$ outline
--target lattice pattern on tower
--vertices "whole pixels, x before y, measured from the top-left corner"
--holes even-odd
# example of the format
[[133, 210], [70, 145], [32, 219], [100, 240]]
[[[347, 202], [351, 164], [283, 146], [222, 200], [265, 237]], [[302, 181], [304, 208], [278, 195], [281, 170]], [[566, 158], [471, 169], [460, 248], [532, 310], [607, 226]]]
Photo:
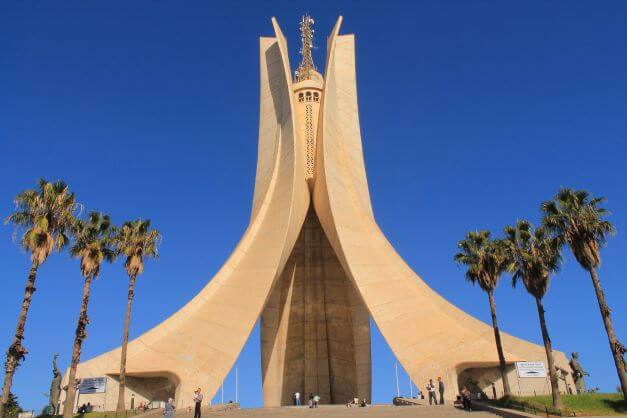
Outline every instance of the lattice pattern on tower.
[[306, 171], [307, 177], [311, 178], [314, 174], [315, 148], [314, 140], [313, 117], [313, 108], [311, 104], [307, 104], [305, 111], [305, 123], [306, 145]]
[[301, 19], [300, 25], [301, 39], [302, 46], [300, 52], [302, 56], [302, 60], [299, 66], [295, 72], [295, 77], [297, 82], [312, 79], [312, 71], [315, 71], [315, 67], [312, 56], [313, 42], [313, 34], [314, 32], [313, 27], [314, 21], [309, 14], [305, 14]]

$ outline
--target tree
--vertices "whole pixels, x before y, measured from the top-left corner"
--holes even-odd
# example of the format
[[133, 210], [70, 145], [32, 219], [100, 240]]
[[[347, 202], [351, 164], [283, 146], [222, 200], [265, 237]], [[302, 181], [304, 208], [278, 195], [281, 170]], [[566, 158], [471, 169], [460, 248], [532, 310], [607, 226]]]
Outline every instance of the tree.
[[[76, 370], [80, 359], [82, 344], [86, 336], [86, 329], [89, 322], [87, 313], [90, 295], [90, 288], [93, 279], [99, 276], [101, 264], [105, 261], [112, 262], [115, 258], [115, 253], [112, 246], [114, 229], [111, 225], [109, 216], [95, 212], [91, 212], [86, 221], [78, 220], [73, 228], [75, 241], [70, 250], [72, 257], [80, 258], [81, 273], [84, 278], [84, 282], [82, 294], [82, 301], [73, 346], [68, 382], [74, 382], [76, 378]], [[68, 418], [73, 417], [73, 408], [76, 386], [69, 384], [67, 389], [63, 417]]]
[[127, 301], [124, 324], [122, 343], [120, 364], [119, 387], [117, 410], [119, 412], [125, 411], [125, 386], [126, 360], [128, 340], [132, 306], [136, 277], [142, 273], [145, 258], [158, 258], [158, 247], [161, 237], [158, 231], [150, 228], [150, 220], [139, 220], [125, 222], [116, 235], [115, 242], [116, 252], [127, 257], [124, 266], [129, 277], [129, 281]]
[[23, 411], [24, 410], [20, 407], [19, 402], [17, 396], [10, 392], [8, 401], [6, 407], [6, 412], [7, 416], [10, 416], [17, 417], [19, 413]]
[[562, 409], [562, 400], [559, 392], [557, 372], [552, 353], [551, 343], [545, 319], [545, 311], [542, 300], [548, 289], [550, 281], [550, 274], [558, 271], [561, 260], [561, 246], [558, 240], [550, 237], [548, 231], [542, 227], [534, 229], [528, 221], [522, 220], [517, 222], [516, 226], [506, 226], [505, 232], [509, 246], [509, 264], [508, 269], [513, 275], [513, 283], [515, 287], [518, 281], [522, 281], [526, 289], [535, 299], [546, 353], [551, 384], [553, 408]]
[[467, 280], [473, 284], [478, 284], [488, 295], [491, 313], [492, 322], [499, 361], [499, 365], [505, 396], [511, 396], [509, 383], [507, 378], [506, 365], [497, 319], [494, 292], [502, 273], [506, 271], [508, 263], [506, 244], [501, 240], [491, 240], [489, 231], [467, 232], [466, 238], [458, 243], [459, 252], [453, 257], [457, 263], [468, 267], [465, 276]]
[[592, 281], [617, 371], [623, 395], [627, 400], [627, 375], [624, 357], [625, 349], [616, 336], [611, 319], [611, 311], [606, 302], [604, 293], [596, 270], [601, 263], [600, 252], [600, 247], [605, 244], [607, 236], [615, 232], [614, 226], [608, 221], [604, 219], [610, 213], [604, 208], [599, 206], [606, 199], [593, 197], [585, 190], [574, 190], [565, 188], [560, 190], [556, 195], [553, 200], [542, 203], [541, 208], [544, 214], [543, 225], [548, 229], [563, 243], [568, 245], [576, 259], [583, 268], [588, 271]]
[[44, 263], [53, 250], [61, 251], [68, 243], [68, 235], [76, 213], [81, 206], [76, 203], [74, 193], [70, 192], [68, 187], [63, 181], [51, 182], [40, 178], [38, 190], [28, 189], [18, 194], [15, 199], [16, 210], [6, 218], [5, 222], [14, 224], [18, 230], [24, 230], [19, 244], [31, 254], [31, 266], [26, 285], [22, 305], [13, 339], [6, 353], [4, 382], [0, 407], [0, 417], [5, 417], [5, 409], [9, 399], [14, 374], [20, 362], [25, 358], [27, 351], [23, 344], [25, 326], [33, 294], [36, 290], [35, 282], [39, 266]]

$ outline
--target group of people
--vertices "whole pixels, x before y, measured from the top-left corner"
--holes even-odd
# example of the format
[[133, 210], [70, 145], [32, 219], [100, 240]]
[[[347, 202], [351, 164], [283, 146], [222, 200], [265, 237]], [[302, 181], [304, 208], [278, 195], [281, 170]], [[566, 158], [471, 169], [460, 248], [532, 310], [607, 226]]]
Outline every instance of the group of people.
[[[428, 392], [429, 404], [444, 405], [445, 401], [444, 400], [445, 386], [440, 376], [437, 379], [437, 387], [431, 378], [426, 386], [426, 391]], [[461, 398], [461, 402], [464, 409], [471, 411], [471, 398], [472, 394], [469, 389], [464, 385], [458, 398]], [[424, 395], [419, 392], [417, 397], [424, 399]], [[496, 397], [496, 390], [493, 383], [493, 388], [495, 399]], [[436, 390], [439, 392], [439, 403], [437, 397]]]
[[[358, 407], [367, 407], [367, 401], [364, 397], [361, 401], [357, 396], [347, 402], [346, 406], [349, 407], [357, 406]], [[316, 394], [310, 393], [308, 403], [309, 408], [318, 408], [320, 401], [320, 396]], [[297, 391], [293, 395], [294, 406], [301, 406], [302, 404], [301, 397], [301, 393]]]
[[346, 405], [348, 407], [365, 407], [367, 406], [367, 402], [366, 398], [364, 398], [361, 400], [357, 397], [356, 397], [351, 400], [348, 401]]
[[[437, 379], [437, 387], [431, 378], [425, 388], [428, 393], [429, 404], [444, 405], [444, 400], [445, 386], [440, 376]], [[195, 406], [194, 411], [194, 418], [201, 418], [201, 408], [203, 397], [201, 388], [197, 388], [194, 392], [193, 402]], [[460, 394], [463, 409], [471, 411], [471, 393], [466, 386], [463, 387]], [[174, 400], [170, 397], [165, 405], [164, 412], [165, 418], [173, 418], [175, 410]], [[346, 407], [367, 407], [367, 402], [366, 398], [360, 399], [356, 397], [347, 402]], [[320, 401], [320, 396], [316, 394], [310, 393], [308, 401], [309, 408], [317, 408]], [[293, 395], [294, 406], [302, 406], [301, 393], [297, 391]], [[78, 411], [80, 413], [91, 412], [91, 403], [81, 405]], [[425, 398], [424, 394], [418, 389], [418, 398]], [[435, 392], [439, 392], [439, 402]]]
[[[201, 388], [197, 388], [194, 392], [193, 400], [194, 404], [194, 418], [201, 418], [201, 409], [203, 397], [202, 393]], [[165, 405], [163, 413], [165, 418], [173, 418], [175, 413], [175, 407], [173, 398], [169, 398]]]
[[[425, 388], [428, 394], [429, 404], [436, 404], [444, 405], [444, 400], [445, 386], [440, 376], [437, 379], [437, 387], [434, 383], [432, 379], [429, 379], [429, 381]], [[418, 397], [424, 398], [424, 394], [421, 394], [419, 389]], [[439, 403], [438, 401], [436, 393], [436, 389], [439, 394]]]
[[89, 402], [86, 404], [82, 404], [78, 409], [78, 414], [84, 414], [90, 412], [92, 412], [93, 408], [91, 404]]
[[[310, 393], [308, 401], [308, 404], [309, 408], [317, 408], [319, 404], [320, 400], [320, 396], [316, 394]], [[295, 407], [296, 406], [301, 406], [302, 404], [301, 397], [301, 393], [297, 391], [293, 395], [293, 399]]]
[[[425, 388], [428, 394], [429, 404], [444, 405], [444, 400], [445, 386], [440, 376], [437, 379], [437, 387], [431, 378]], [[197, 388], [194, 392], [193, 403], [194, 401], [194, 418], [201, 418], [201, 407], [203, 399], [201, 388]], [[467, 410], [471, 410], [471, 393], [465, 385], [460, 393], [463, 408]], [[175, 410], [174, 400], [169, 398], [164, 409], [164, 414], [165, 418], [173, 418]], [[356, 397], [347, 402], [346, 407], [367, 407], [367, 402], [366, 398], [360, 399]], [[320, 396], [316, 394], [310, 393], [308, 401], [309, 408], [317, 408], [320, 401]], [[297, 391], [293, 395], [294, 406], [302, 406], [301, 393]], [[79, 408], [79, 414], [91, 411], [91, 404], [84, 405]], [[424, 399], [425, 395], [418, 390], [418, 397]], [[439, 402], [438, 400], [437, 393], [439, 393]]]

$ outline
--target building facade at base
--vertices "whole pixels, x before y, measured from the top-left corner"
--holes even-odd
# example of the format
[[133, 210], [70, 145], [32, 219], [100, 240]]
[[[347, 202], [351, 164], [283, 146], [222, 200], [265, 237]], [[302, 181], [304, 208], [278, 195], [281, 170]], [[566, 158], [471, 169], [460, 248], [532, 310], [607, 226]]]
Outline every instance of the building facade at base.
[[[275, 36], [260, 38], [260, 111], [257, 171], [250, 223], [235, 250], [211, 281], [187, 304], [169, 318], [129, 343], [127, 362], [127, 407], [174, 397], [178, 408], [192, 405], [193, 390], [201, 386], [207, 400], [214, 396], [230, 371], [257, 320], [261, 318], [261, 358], [265, 406], [291, 405], [293, 392], [320, 394], [322, 403], [343, 403], [354, 397], [371, 399], [370, 319], [374, 321], [402, 366], [420, 388], [440, 375], [447, 386], [446, 397], [453, 400], [462, 384], [492, 396], [492, 383], [500, 396], [502, 388], [492, 327], [464, 313], [437, 294], [401, 259], [376, 223], [371, 205], [362, 150], [357, 101], [354, 35], [340, 35], [341, 16], [327, 41], [327, 59], [324, 76], [315, 69], [311, 55], [312, 20], [306, 15], [301, 23], [303, 61], [293, 78], [285, 39], [276, 20], [272, 19]], [[92, 394], [79, 394], [78, 404], [89, 402], [98, 410], [115, 410], [120, 352], [119, 348], [79, 364], [78, 378], [106, 378], [106, 391]], [[509, 369], [510, 383], [513, 393], [546, 393], [550, 390], [546, 378], [518, 377], [514, 362], [545, 362], [544, 347], [505, 334], [501, 335]], [[567, 359], [562, 352], [554, 352], [564, 392], [574, 387]]]

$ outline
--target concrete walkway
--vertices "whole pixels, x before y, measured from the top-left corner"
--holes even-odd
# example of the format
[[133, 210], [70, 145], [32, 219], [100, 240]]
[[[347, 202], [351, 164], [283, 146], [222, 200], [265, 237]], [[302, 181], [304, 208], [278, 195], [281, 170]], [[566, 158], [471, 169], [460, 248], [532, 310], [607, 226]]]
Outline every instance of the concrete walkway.
[[337, 418], [370, 417], [411, 418], [417, 417], [440, 418], [470, 417], [474, 418], [489, 417], [495, 418], [495, 415], [485, 412], [474, 411], [470, 413], [447, 405], [441, 406], [406, 406], [376, 405], [363, 408], [356, 407], [350, 408], [340, 405], [323, 405], [316, 409], [311, 409], [307, 407], [291, 407], [273, 408], [243, 409], [208, 413], [202, 418], [225, 417], [241, 418], [246, 417], [255, 418], [255, 417], [266, 418]]

